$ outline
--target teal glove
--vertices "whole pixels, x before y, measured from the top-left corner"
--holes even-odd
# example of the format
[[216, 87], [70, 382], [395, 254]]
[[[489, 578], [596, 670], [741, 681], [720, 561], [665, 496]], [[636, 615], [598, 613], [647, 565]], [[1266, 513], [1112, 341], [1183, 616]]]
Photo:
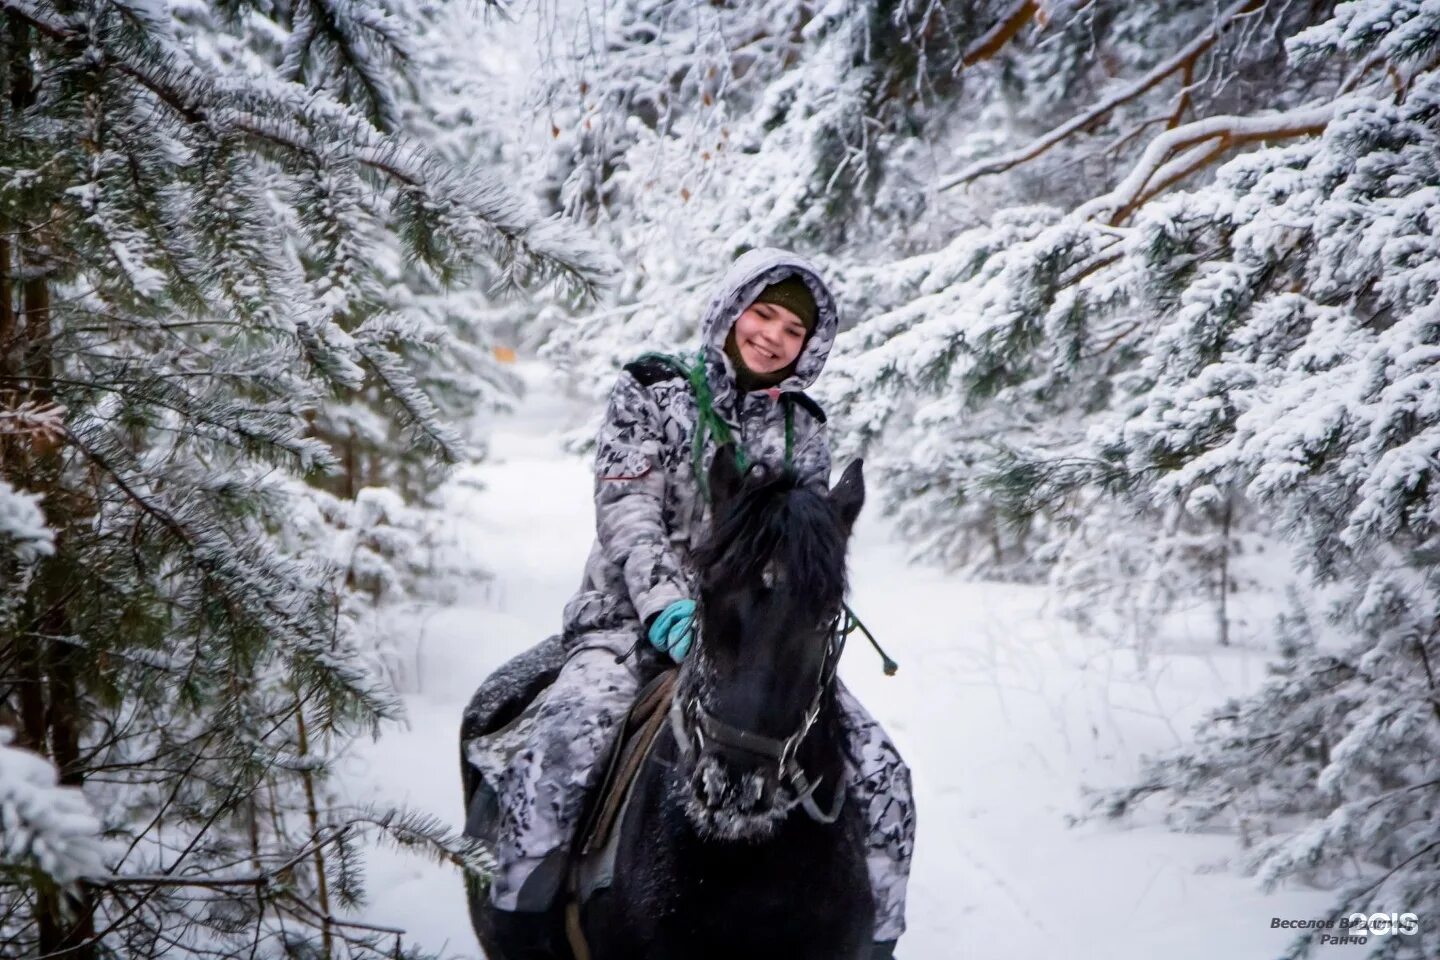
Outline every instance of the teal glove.
[[687, 655], [693, 636], [693, 617], [696, 605], [694, 600], [682, 599], [670, 603], [651, 623], [648, 633], [649, 640], [656, 649], [669, 654], [674, 661], [679, 662]]

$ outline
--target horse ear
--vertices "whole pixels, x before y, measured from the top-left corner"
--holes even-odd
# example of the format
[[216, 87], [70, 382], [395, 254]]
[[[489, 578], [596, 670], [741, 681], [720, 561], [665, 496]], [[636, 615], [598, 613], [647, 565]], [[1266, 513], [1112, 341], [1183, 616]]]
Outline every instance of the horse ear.
[[830, 491], [831, 498], [839, 513], [840, 518], [848, 535], [863, 505], [865, 497], [863, 474], [863, 460], [857, 457], [847, 465], [838, 481]]
[[717, 449], [711, 464], [708, 477], [712, 507], [718, 507], [729, 501], [738, 491], [743, 480], [737, 462], [736, 447], [733, 442], [727, 442]]

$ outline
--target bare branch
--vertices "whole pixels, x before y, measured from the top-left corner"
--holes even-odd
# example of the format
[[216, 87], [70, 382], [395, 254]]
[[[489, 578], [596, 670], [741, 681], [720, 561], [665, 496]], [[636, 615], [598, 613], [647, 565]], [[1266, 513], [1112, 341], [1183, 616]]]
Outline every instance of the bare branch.
[[1194, 59], [1186, 62], [1183, 68], [1181, 86], [1174, 111], [1166, 123], [1167, 130], [1179, 126], [1186, 110], [1190, 108], [1192, 104], [1190, 94], [1194, 80]]
[[1337, 92], [1338, 95], [1343, 95], [1354, 90], [1370, 71], [1379, 66], [1388, 64], [1384, 53], [1375, 53], [1352, 70], [1342, 82]]
[[1119, 106], [1143, 94], [1176, 72], [1189, 70], [1197, 59], [1217, 41], [1221, 35], [1241, 17], [1264, 5], [1265, 0], [1240, 0], [1221, 14], [1208, 30], [1202, 33], [1174, 55], [1158, 65], [1148, 74], [1020, 148], [998, 157], [975, 162], [941, 182], [939, 189], [944, 190], [970, 182], [984, 176], [1000, 173], [1033, 159], [1074, 134], [1089, 127]]
[[1338, 103], [1333, 102], [1322, 106], [1257, 117], [1221, 116], [1208, 118], [1168, 130], [1154, 138], [1131, 173], [1111, 191], [1078, 207], [1075, 212], [1080, 218], [1103, 218], [1112, 225], [1122, 221], [1139, 206], [1166, 188], [1234, 147], [1263, 140], [1288, 139], [1320, 133], [1334, 116]]
[[1034, 18], [1039, 8], [1037, 0], [1017, 0], [1009, 12], [1005, 15], [985, 33], [969, 45], [962, 56], [962, 66], [967, 68], [978, 62], [991, 58], [1001, 49], [1029, 22]]

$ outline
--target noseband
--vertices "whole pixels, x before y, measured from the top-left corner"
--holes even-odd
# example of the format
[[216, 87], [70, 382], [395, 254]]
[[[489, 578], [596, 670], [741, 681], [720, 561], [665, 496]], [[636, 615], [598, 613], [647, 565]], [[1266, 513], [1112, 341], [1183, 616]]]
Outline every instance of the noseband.
[[[839, 629], [840, 615], [826, 628], [829, 638], [821, 664], [814, 695], [797, 729], [789, 736], [782, 739], [765, 736], [725, 723], [706, 708], [698, 695], [674, 698], [670, 713], [672, 730], [683, 756], [688, 758], [714, 752], [713, 745], [774, 764], [781, 783], [788, 782], [797, 795], [789, 810], [798, 804], [815, 821], [827, 824], [835, 822], [840, 813], [846, 792], [841, 784], [837, 784], [830, 810], [822, 810], [813, 798], [823, 776], [811, 783], [796, 758], [800, 746], [818, 719], [823, 694], [832, 684], [848, 632]], [[695, 647], [699, 648], [699, 615], [695, 619]]]

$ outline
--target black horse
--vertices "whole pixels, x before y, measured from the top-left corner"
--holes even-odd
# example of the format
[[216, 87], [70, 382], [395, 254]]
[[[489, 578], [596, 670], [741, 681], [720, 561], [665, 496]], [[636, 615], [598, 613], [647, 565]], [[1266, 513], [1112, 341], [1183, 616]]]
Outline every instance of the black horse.
[[[611, 882], [592, 894], [575, 915], [592, 960], [859, 960], [890, 955], [890, 945], [873, 947], [874, 903], [866, 869], [863, 812], [846, 800], [846, 740], [834, 683], [848, 536], [864, 501], [861, 462], [852, 461], [833, 490], [799, 484], [793, 472], [737, 471], [731, 448], [721, 449], [709, 474], [714, 520], [706, 542], [694, 557], [699, 574], [698, 637], [679, 670], [672, 710], [639, 774], [620, 821]], [[562, 903], [544, 915], [494, 911], [483, 891], [471, 886], [469, 903], [477, 933], [490, 960], [567, 960], [573, 955]], [[468, 833], [489, 815], [467, 774]], [[530, 664], [553, 675], [556, 653], [536, 650]]]

